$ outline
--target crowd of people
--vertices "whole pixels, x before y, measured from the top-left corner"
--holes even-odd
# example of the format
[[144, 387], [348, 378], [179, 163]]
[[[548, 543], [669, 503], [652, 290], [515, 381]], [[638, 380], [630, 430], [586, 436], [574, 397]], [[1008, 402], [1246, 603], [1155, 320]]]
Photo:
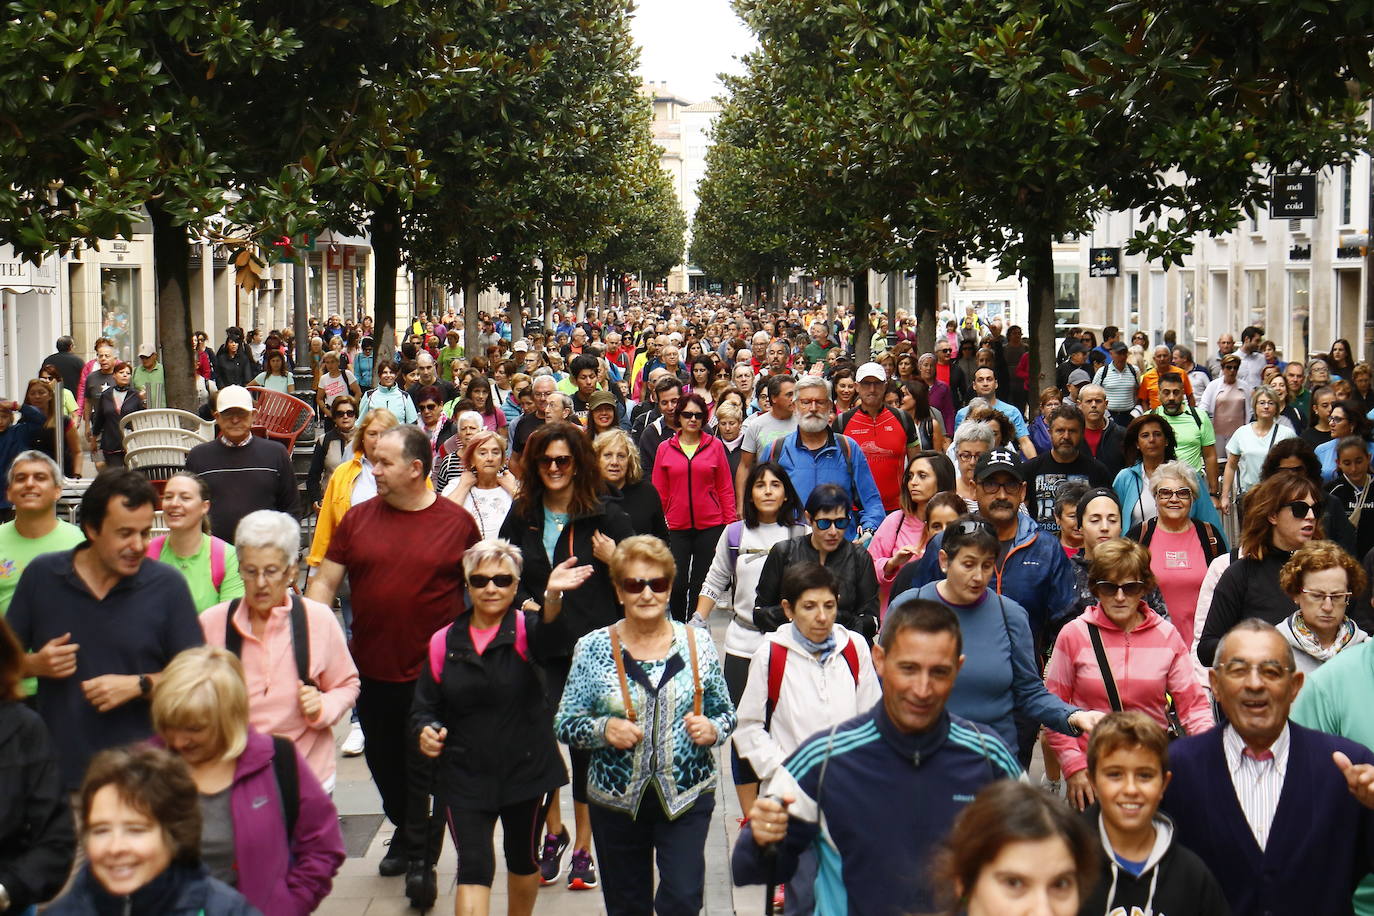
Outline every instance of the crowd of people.
[[[157, 487], [124, 465], [120, 418], [167, 402], [155, 346], [140, 347], [141, 376], [101, 340], [89, 365], [63, 337], [20, 403], [0, 402], [0, 460], [10, 518], [0, 528], [0, 742], [14, 787], [0, 818], [0, 911], [21, 912], [66, 890], [51, 912], [305, 914], [325, 901], [346, 853], [332, 800], [339, 754], [363, 757], [394, 829], [378, 868], [422, 911], [440, 894], [434, 863], [447, 837], [459, 850], [455, 914], [490, 912], [500, 822], [508, 913], [529, 916], [545, 887], [601, 891], [606, 913], [687, 916], [701, 911], [723, 748], [743, 818], [730, 865], [735, 883], [765, 885], [769, 906], [791, 915], [1374, 913], [1374, 728], [1358, 710], [1374, 681], [1371, 373], [1342, 339], [1327, 354], [1288, 363], [1259, 327], [1220, 337], [1205, 365], [1169, 331], [1160, 346], [1112, 327], [1067, 331], [1050, 387], [1029, 385], [1029, 340], [970, 309], [941, 327], [925, 353], [907, 316], [859, 362], [852, 319], [803, 301], [775, 307], [704, 295], [644, 298], [618, 310], [562, 308], [514, 337], [504, 314], [484, 315], [469, 347], [454, 314], [414, 321], [395, 352], [378, 353], [370, 322], [327, 318], [298, 349], [289, 332], [230, 329], [216, 353], [196, 334], [196, 372], [217, 434]], [[309, 364], [318, 424], [302, 489], [283, 445], [254, 435], [254, 387], [296, 393], [296, 364]], [[54, 513], [63, 483], [88, 461], [101, 471], [84, 487], [77, 526]]]

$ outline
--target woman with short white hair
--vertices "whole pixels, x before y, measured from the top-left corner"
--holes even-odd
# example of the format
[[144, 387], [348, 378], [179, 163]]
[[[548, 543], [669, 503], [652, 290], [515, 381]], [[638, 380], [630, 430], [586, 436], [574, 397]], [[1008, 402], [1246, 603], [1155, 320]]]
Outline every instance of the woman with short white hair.
[[235, 544], [245, 597], [216, 604], [199, 617], [208, 644], [227, 648], [241, 658], [249, 693], [249, 724], [258, 732], [291, 738], [327, 792], [334, 788], [336, 760], [332, 727], [354, 706], [359, 690], [359, 676], [332, 610], [322, 603], [288, 592], [297, 577], [300, 548], [300, 523], [289, 514], [262, 509], [244, 516], [236, 529]]

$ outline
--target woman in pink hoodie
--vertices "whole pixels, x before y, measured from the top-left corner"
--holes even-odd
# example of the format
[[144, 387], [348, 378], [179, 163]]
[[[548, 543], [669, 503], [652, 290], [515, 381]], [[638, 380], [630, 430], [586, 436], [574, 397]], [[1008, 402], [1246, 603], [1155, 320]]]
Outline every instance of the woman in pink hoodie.
[[[1167, 696], [1172, 696], [1179, 719], [1188, 734], [1198, 734], [1214, 725], [1205, 693], [1193, 675], [1188, 648], [1174, 626], [1141, 600], [1155, 585], [1147, 549], [1126, 539], [1115, 539], [1096, 545], [1089, 570], [1089, 581], [1098, 601], [1060, 631], [1046, 675], [1046, 688], [1073, 706], [1106, 712], [1132, 709], [1144, 712], [1163, 727], [1168, 727]], [[1068, 783], [1067, 797], [1082, 810], [1095, 800], [1087, 769], [1087, 736], [1073, 737], [1047, 732], [1049, 743], [1060, 763]], [[1105, 655], [1107, 672], [1099, 661], [1099, 654]]]
[[708, 409], [704, 399], [692, 391], [681, 398], [676, 409], [677, 433], [659, 445], [653, 465], [652, 480], [660, 495], [669, 532], [668, 542], [678, 571], [671, 596], [670, 612], [674, 619], [686, 622], [690, 609], [694, 608], [724, 526], [737, 519], [733, 481], [728, 454], [720, 440], [704, 432]]

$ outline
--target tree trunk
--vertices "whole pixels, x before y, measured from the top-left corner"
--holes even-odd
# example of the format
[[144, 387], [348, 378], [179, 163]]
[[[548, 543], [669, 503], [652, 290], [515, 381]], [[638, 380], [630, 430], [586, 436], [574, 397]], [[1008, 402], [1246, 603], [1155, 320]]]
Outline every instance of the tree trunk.
[[472, 358], [480, 354], [477, 349], [476, 342], [480, 330], [479, 323], [479, 299], [482, 289], [481, 283], [469, 274], [464, 280], [462, 287], [463, 301], [464, 352], [470, 362]]
[[[393, 193], [387, 193], [373, 214], [369, 224], [375, 275], [373, 289], [374, 351], [380, 357], [390, 358], [397, 350], [396, 305], [396, 289], [397, 275], [400, 268], [401, 222], [399, 197]], [[417, 286], [418, 297], [424, 296], [424, 286]], [[419, 297], [417, 308], [425, 301]], [[417, 275], [417, 285], [421, 278]]]
[[523, 310], [527, 294], [527, 278], [522, 275], [517, 281], [511, 293], [509, 313], [507, 317], [511, 328], [511, 338], [512, 342], [519, 340], [524, 336], [524, 323]]
[[190, 241], [186, 225], [174, 225], [170, 215], [155, 201], [146, 205], [153, 227], [153, 250], [157, 298], [156, 302], [158, 337], [162, 344], [168, 406], [194, 412], [197, 404], [194, 376], [196, 365], [190, 336], [189, 267]]
[[935, 256], [930, 253], [920, 253], [917, 260], [915, 282], [915, 301], [914, 306], [917, 324], [917, 335], [919, 353], [933, 353], [938, 329], [938, 273]]
[[1031, 253], [1025, 266], [1028, 288], [1030, 351], [1028, 397], [1033, 399], [1036, 392], [1053, 383], [1055, 372], [1055, 318], [1054, 271], [1052, 241], [1047, 237], [1031, 245]]
[[553, 267], [547, 249], [541, 255], [542, 307], [543, 323], [546, 329], [551, 323], [553, 292]]
[[869, 361], [871, 350], [872, 329], [870, 319], [869, 284], [869, 272], [866, 268], [852, 275], [853, 307], [855, 341], [854, 346], [856, 364], [861, 365]]

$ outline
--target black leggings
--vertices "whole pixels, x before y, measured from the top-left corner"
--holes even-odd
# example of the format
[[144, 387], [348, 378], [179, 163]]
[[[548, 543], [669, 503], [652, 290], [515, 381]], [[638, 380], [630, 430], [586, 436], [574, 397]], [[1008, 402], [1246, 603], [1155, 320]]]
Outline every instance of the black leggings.
[[538, 869], [538, 845], [548, 804], [548, 795], [510, 804], [497, 811], [486, 811], [446, 808], [448, 826], [458, 854], [457, 884], [462, 885], [475, 885], [491, 887], [495, 876], [493, 837], [496, 820], [500, 816], [503, 832], [503, 848], [507, 870], [511, 875], [524, 876], [536, 873]]
[[672, 590], [670, 609], [671, 616], [680, 622], [686, 622], [696, 609], [696, 602], [713, 559], [724, 525], [701, 529], [669, 530], [668, 545], [673, 556], [677, 571]]

